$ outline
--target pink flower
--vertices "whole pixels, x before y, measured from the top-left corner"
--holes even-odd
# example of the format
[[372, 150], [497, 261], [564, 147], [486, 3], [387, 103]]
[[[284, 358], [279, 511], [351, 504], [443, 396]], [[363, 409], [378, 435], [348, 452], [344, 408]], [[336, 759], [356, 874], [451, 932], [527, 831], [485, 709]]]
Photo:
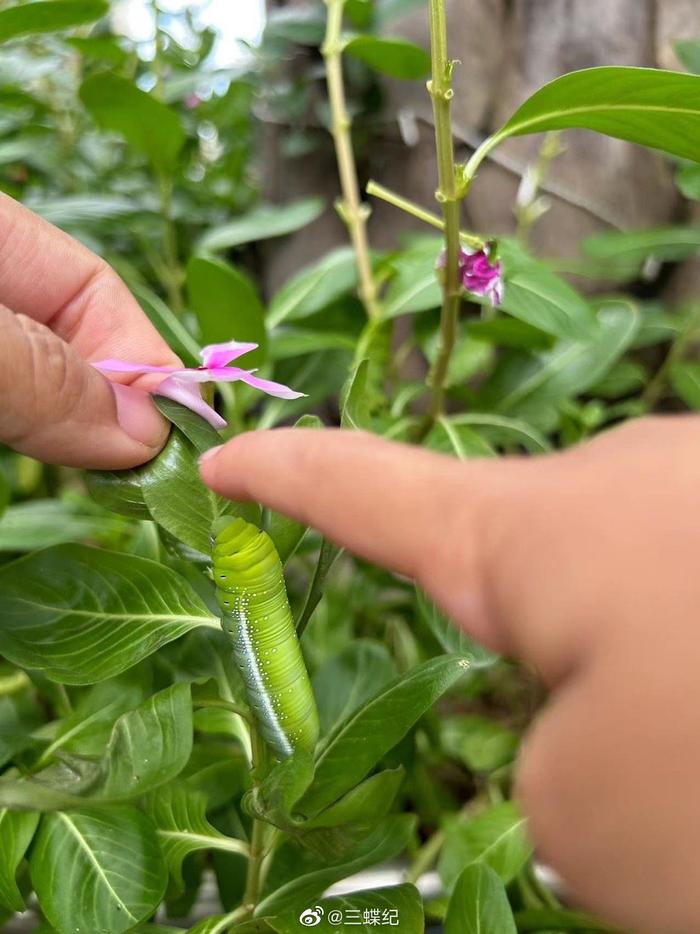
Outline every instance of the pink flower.
[[257, 343], [230, 342], [205, 346], [201, 352], [202, 366], [198, 368], [182, 368], [139, 364], [113, 359], [98, 361], [91, 364], [100, 371], [138, 374], [161, 373], [167, 375], [151, 392], [171, 398], [197, 413], [217, 429], [223, 428], [227, 423], [217, 412], [202, 399], [198, 384], [209, 382], [228, 382], [241, 381], [270, 395], [285, 399], [295, 399], [305, 395], [278, 383], [254, 376], [255, 370], [247, 370], [229, 366], [232, 361], [258, 347]]
[[[463, 247], [460, 248], [458, 261], [461, 281], [466, 291], [481, 297], [487, 297], [493, 306], [497, 306], [502, 302], [504, 292], [503, 267], [500, 261], [492, 263], [490, 258], [492, 250], [491, 244], [484, 248], [473, 252]], [[445, 266], [445, 250], [438, 257], [438, 268]]]

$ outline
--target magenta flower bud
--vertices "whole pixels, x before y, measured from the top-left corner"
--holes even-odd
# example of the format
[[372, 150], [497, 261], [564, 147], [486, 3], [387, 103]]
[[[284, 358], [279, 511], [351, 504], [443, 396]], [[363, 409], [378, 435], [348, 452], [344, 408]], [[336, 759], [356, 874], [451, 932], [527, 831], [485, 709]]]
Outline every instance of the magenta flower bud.
[[[504, 292], [503, 267], [500, 261], [492, 262], [490, 257], [491, 253], [491, 246], [487, 246], [477, 251], [471, 251], [463, 247], [460, 248], [458, 261], [460, 280], [465, 290], [477, 296], [488, 298], [492, 306], [497, 306], [502, 302]], [[437, 268], [444, 268], [446, 261], [446, 255], [444, 249], [437, 259]]]

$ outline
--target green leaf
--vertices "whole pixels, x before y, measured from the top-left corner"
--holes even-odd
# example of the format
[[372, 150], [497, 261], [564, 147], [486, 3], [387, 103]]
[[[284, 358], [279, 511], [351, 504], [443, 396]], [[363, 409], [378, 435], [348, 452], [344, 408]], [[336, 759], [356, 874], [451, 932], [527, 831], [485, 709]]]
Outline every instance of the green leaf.
[[488, 413], [471, 412], [450, 416], [450, 422], [456, 427], [471, 426], [478, 427], [481, 431], [492, 443], [511, 446], [515, 444], [521, 446], [530, 453], [545, 453], [551, 450], [551, 446], [545, 436], [535, 428], [524, 421]]
[[320, 261], [304, 269], [285, 284], [273, 298], [268, 310], [267, 321], [270, 329], [287, 320], [295, 320], [315, 314], [355, 287], [357, 279], [354, 251], [349, 247], [340, 247], [325, 255]]
[[535, 415], [545, 405], [557, 404], [584, 392], [602, 378], [630, 345], [639, 326], [639, 317], [634, 306], [618, 304], [605, 307], [598, 313], [599, 326], [588, 339], [579, 341], [560, 341], [553, 350], [538, 354], [513, 357], [485, 386], [482, 402], [486, 405], [493, 405], [501, 412], [508, 412], [526, 419]]
[[125, 529], [123, 523], [110, 516], [88, 511], [80, 502], [41, 499], [19, 503], [8, 507], [0, 523], [0, 552], [25, 552], [48, 546], [89, 539], [108, 542]]
[[133, 149], [145, 156], [158, 171], [169, 173], [174, 170], [179, 153], [185, 143], [185, 134], [177, 113], [151, 95], [141, 90], [131, 81], [113, 74], [97, 74], [86, 79], [80, 89], [80, 99], [100, 128], [121, 134]]
[[670, 373], [671, 383], [675, 392], [691, 410], [696, 411], [700, 410], [700, 363], [693, 361], [684, 361], [673, 364]]
[[320, 895], [335, 882], [354, 874], [368, 867], [394, 858], [404, 850], [413, 832], [415, 820], [412, 815], [401, 815], [387, 818], [366, 835], [353, 853], [342, 862], [302, 874], [265, 897], [258, 905], [254, 913], [256, 918], [277, 917], [285, 912], [298, 910]]
[[14, 6], [0, 12], [0, 42], [21, 36], [57, 31], [92, 22], [107, 14], [109, 7], [106, 0], [47, 0], [43, 2]]
[[153, 398], [156, 405], [160, 412], [179, 429], [186, 438], [192, 444], [199, 454], [203, 454], [212, 447], [221, 445], [225, 439], [214, 428], [199, 415], [183, 405], [165, 397], [156, 394]]
[[[93, 499], [103, 507], [121, 515], [136, 519], [150, 519], [150, 514], [144, 501], [141, 486], [140, 474], [136, 469], [116, 471], [87, 471], [85, 477], [88, 490]], [[41, 541], [36, 548], [48, 543]]]
[[394, 769], [388, 769], [372, 775], [318, 815], [304, 822], [302, 829], [306, 831], [316, 829], [341, 827], [348, 824], [374, 825], [389, 812], [405, 776], [404, 768], [400, 766]]
[[320, 331], [298, 328], [276, 329], [270, 351], [271, 359], [277, 361], [319, 352], [325, 350], [345, 350], [349, 352], [353, 351], [356, 343], [353, 337], [345, 333], [333, 331]]
[[675, 181], [678, 188], [685, 197], [691, 200], [700, 200], [700, 167], [696, 165], [688, 165], [683, 167], [678, 171]]
[[431, 64], [430, 55], [422, 48], [414, 43], [405, 40], [365, 35], [357, 35], [345, 43], [344, 52], [362, 61], [372, 69], [388, 76], [404, 80], [418, 80], [429, 75]]
[[422, 237], [392, 260], [391, 264], [395, 273], [388, 286], [382, 309], [383, 317], [390, 318], [437, 308], [442, 304], [442, 288], [436, 272], [436, 263], [443, 246], [443, 239], [438, 236]]
[[0, 472], [0, 519], [10, 502], [11, 492], [8, 484], [2, 472]]
[[562, 279], [543, 265], [513, 248], [506, 242], [498, 247], [504, 263], [505, 290], [500, 308], [516, 318], [551, 335], [564, 339], [584, 338], [591, 333], [595, 325], [595, 319], [589, 304]]
[[59, 934], [92, 933], [99, 931], [120, 934], [149, 917], [161, 901], [167, 881], [167, 874], [152, 822], [135, 808], [117, 807], [107, 811], [47, 814], [43, 817], [30, 859], [31, 879], [43, 912]]
[[674, 44], [674, 49], [683, 65], [691, 72], [695, 74], [700, 74], [700, 42], [697, 40], [687, 40], [683, 41], [679, 41]]
[[0, 567], [0, 599], [3, 609], [3, 625], [0, 629], [0, 652], [17, 665], [43, 671], [49, 678], [68, 684], [90, 684], [113, 676], [129, 668], [167, 643], [199, 626], [219, 627], [219, 620], [212, 616], [187, 582], [172, 570], [147, 559], [74, 545], [65, 545], [47, 549]]
[[97, 764], [95, 780], [87, 789], [89, 794], [111, 800], [124, 800], [134, 797], [139, 797], [176, 777], [186, 765], [192, 751], [192, 711], [189, 684], [179, 683], [165, 689], [154, 695], [135, 709], [123, 714], [116, 722], [102, 760]]
[[468, 662], [457, 656], [440, 656], [418, 666], [389, 684], [353, 713], [332, 732], [321, 745], [317, 757], [314, 782], [299, 804], [299, 812], [311, 816], [337, 799], [360, 781], [387, 752], [394, 747], [429, 708], [463, 676]]
[[25, 903], [15, 880], [17, 869], [26, 852], [33, 837], [39, 820], [39, 815], [31, 812], [17, 812], [3, 809], [0, 813], [0, 906], [11, 911], [21, 912], [25, 911]]
[[480, 773], [493, 771], [512, 761], [518, 749], [519, 739], [516, 733], [494, 720], [478, 715], [464, 714], [443, 720], [440, 727], [442, 746], [446, 753], [464, 762], [470, 770]]
[[182, 892], [185, 886], [182, 874], [182, 863], [189, 854], [204, 850], [219, 850], [244, 856], [249, 852], [245, 842], [226, 836], [215, 829], [206, 818], [207, 799], [203, 793], [194, 791], [185, 784], [178, 783], [166, 786], [149, 797], [149, 810], [157, 828], [158, 837], [176, 892]]
[[462, 655], [468, 663], [468, 668], [477, 669], [493, 665], [498, 658], [494, 653], [481, 646], [460, 630], [441, 613], [422, 591], [416, 588], [417, 603], [420, 614], [443, 649], [447, 652]]
[[466, 868], [459, 877], [449, 902], [445, 923], [445, 934], [518, 934], [504, 885], [499, 876], [486, 864], [475, 864]]
[[313, 197], [299, 200], [283, 205], [262, 204], [250, 212], [226, 224], [209, 230], [198, 242], [197, 247], [202, 252], [214, 252], [231, 249], [245, 244], [290, 234], [305, 227], [319, 217], [326, 207], [320, 198]]
[[[372, 934], [383, 927], [405, 934], [424, 934], [425, 926], [422, 898], [417, 888], [410, 883], [373, 890], [366, 890], [319, 900], [317, 905], [310, 906], [303, 904], [287, 914], [273, 918], [268, 922], [278, 934], [298, 934], [302, 927], [312, 927], [321, 934], [335, 934], [343, 927], [349, 926], [358, 934]], [[319, 917], [321, 923], [300, 923], [300, 912], [308, 912], [309, 922]]]
[[79, 51], [84, 59], [105, 62], [115, 66], [120, 66], [128, 61], [129, 53], [121, 46], [116, 38], [109, 36], [93, 36], [84, 37], [69, 37], [65, 39], [66, 43]]
[[301, 612], [295, 622], [297, 632], [301, 635], [322, 598], [325, 591], [326, 579], [335, 562], [343, 550], [326, 539], [322, 539], [317, 562], [307, 592]]
[[309, 753], [300, 750], [273, 767], [269, 774], [245, 796], [243, 806], [251, 816], [260, 818], [286, 830], [293, 830], [296, 825], [292, 815], [295, 806], [311, 783], [314, 771], [313, 758]]
[[389, 682], [397, 676], [396, 664], [384, 645], [364, 639], [354, 641], [339, 654], [328, 659], [315, 674], [312, 680], [313, 690], [317, 701], [322, 735], [326, 734], [334, 727], [345, 720]]
[[29, 198], [23, 201], [25, 205], [51, 223], [62, 228], [85, 224], [91, 221], [102, 222], [135, 214], [140, 209], [132, 200], [108, 195], [90, 194], [92, 195], [74, 195], [57, 198]]
[[700, 161], [700, 77], [648, 68], [620, 67], [597, 67], [567, 74], [542, 87], [522, 105], [489, 143], [489, 148], [507, 137], [571, 128], [587, 129], [661, 150], [683, 158]]
[[241, 364], [246, 369], [258, 367], [266, 360], [267, 341], [262, 304], [253, 284], [246, 275], [220, 259], [193, 256], [187, 265], [186, 278], [189, 301], [198, 321], [203, 344], [223, 343], [234, 339], [241, 342], [253, 342], [259, 345], [258, 349], [247, 354]]
[[532, 849], [526, 833], [526, 821], [513, 802], [505, 802], [493, 806], [474, 817], [455, 816], [448, 819], [445, 826], [445, 842], [438, 865], [439, 874], [447, 890], [452, 891], [463, 869], [467, 866], [479, 863], [489, 865], [506, 884], [513, 879], [530, 857]]
[[254, 521], [259, 514], [259, 508], [253, 504], [238, 504], [222, 499], [201, 482], [198, 466], [198, 452], [178, 428], [173, 428], [166, 446], [157, 457], [139, 470], [143, 497], [152, 518], [170, 534], [200, 554], [208, 555], [211, 547], [211, 527], [214, 520], [224, 514], [242, 515]]
[[453, 455], [462, 460], [470, 458], [489, 457], [495, 457], [496, 453], [489, 443], [473, 428], [468, 425], [456, 425], [452, 419], [444, 416], [440, 416], [425, 440], [425, 445], [432, 450]]
[[614, 264], [625, 264], [639, 268], [650, 257], [660, 261], [682, 260], [700, 251], [700, 227], [684, 226], [667, 227], [632, 231], [607, 231], [588, 238], [583, 243], [583, 251], [593, 259], [608, 260]]
[[369, 359], [364, 359], [358, 365], [350, 377], [343, 395], [341, 422], [341, 427], [359, 430], [369, 430], [371, 426], [371, 420], [369, 412], [368, 392], [367, 388], [369, 365]]
[[591, 917], [582, 913], [561, 908], [529, 908], [517, 912], [515, 916], [518, 931], [523, 933], [530, 932], [562, 932], [562, 934], [573, 934], [578, 931], [584, 934], [623, 934], [619, 929], [614, 929]]

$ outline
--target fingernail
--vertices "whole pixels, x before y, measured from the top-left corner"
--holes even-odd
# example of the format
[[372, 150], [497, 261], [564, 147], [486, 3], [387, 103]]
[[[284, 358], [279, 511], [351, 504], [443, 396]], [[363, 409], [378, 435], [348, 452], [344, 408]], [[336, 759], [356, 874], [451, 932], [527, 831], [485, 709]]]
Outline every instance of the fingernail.
[[167, 424], [155, 407], [149, 394], [141, 390], [118, 384], [112, 384], [117, 410], [117, 419], [121, 428], [133, 439], [151, 448], [157, 448], [162, 445], [167, 431]]
[[199, 459], [199, 464], [201, 468], [206, 463], [212, 460], [222, 449], [224, 445], [220, 445], [211, 448], [201, 455]]

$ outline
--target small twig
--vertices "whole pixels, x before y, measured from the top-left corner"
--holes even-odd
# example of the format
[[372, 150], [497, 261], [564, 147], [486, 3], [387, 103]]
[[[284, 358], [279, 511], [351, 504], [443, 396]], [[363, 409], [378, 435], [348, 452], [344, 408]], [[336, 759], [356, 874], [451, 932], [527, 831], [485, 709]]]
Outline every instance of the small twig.
[[370, 212], [368, 206], [361, 201], [351, 137], [351, 122], [347, 107], [342, 68], [342, 28], [345, 0], [325, 0], [328, 9], [325, 39], [321, 50], [326, 64], [326, 77], [331, 116], [331, 126], [342, 193], [342, 199], [336, 205], [339, 215], [347, 227], [355, 254], [359, 281], [358, 292], [370, 322], [379, 319], [380, 313], [377, 288], [372, 268], [367, 231], [367, 222]]

